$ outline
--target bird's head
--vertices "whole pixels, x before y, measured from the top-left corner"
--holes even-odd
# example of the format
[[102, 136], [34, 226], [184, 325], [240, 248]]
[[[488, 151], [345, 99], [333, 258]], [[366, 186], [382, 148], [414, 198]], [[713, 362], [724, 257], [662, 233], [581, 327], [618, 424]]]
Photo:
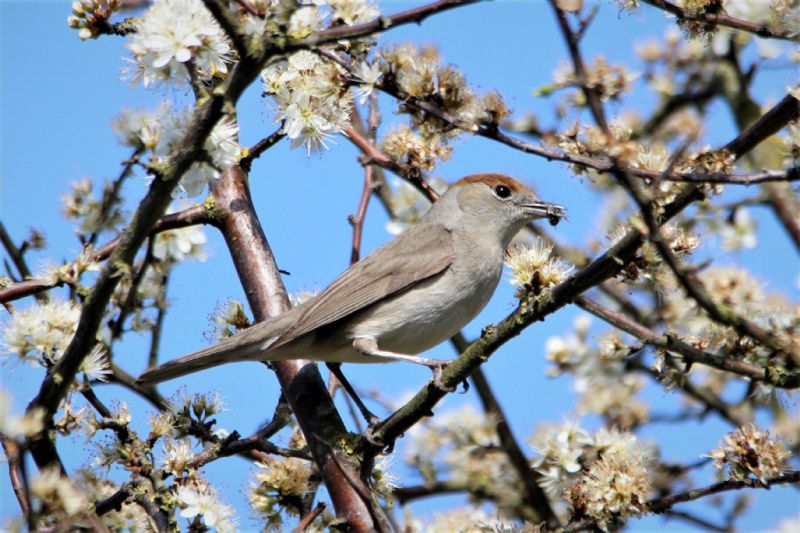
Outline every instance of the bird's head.
[[493, 173], [471, 175], [463, 178], [452, 185], [439, 202], [451, 225], [498, 236], [505, 248], [518, 231], [531, 220], [545, 218], [552, 224], [557, 224], [565, 215], [565, 210], [562, 206], [542, 201], [531, 191], [521, 183], [507, 176]]

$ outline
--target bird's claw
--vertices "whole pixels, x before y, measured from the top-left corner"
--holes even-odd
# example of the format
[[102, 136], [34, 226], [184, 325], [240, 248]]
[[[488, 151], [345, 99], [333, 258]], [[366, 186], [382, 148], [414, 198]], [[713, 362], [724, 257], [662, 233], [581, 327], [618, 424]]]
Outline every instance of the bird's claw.
[[456, 392], [457, 386], [448, 386], [443, 383], [442, 378], [442, 374], [444, 369], [452, 363], [449, 361], [440, 361], [435, 364], [428, 367], [433, 371], [433, 382], [434, 386], [443, 392], [448, 393]]

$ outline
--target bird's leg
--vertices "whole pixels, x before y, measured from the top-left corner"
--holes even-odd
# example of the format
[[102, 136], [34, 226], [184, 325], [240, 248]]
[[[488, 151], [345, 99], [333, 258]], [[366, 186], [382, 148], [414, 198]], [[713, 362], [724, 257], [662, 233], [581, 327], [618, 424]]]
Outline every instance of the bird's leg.
[[380, 421], [380, 418], [373, 414], [365, 405], [344, 375], [341, 369], [341, 363], [327, 362], [326, 366], [336, 378], [341, 386], [353, 401], [370, 427], [372, 427]]
[[377, 341], [374, 337], [361, 337], [353, 339], [353, 348], [359, 353], [363, 355], [377, 357], [392, 360], [410, 362], [428, 367], [433, 372], [434, 378], [434, 383], [443, 390], [450, 391], [450, 389], [444, 386], [441, 382], [441, 374], [443, 369], [449, 365], [452, 361], [427, 358], [415, 355], [402, 354], [388, 351], [380, 350], [378, 346]]

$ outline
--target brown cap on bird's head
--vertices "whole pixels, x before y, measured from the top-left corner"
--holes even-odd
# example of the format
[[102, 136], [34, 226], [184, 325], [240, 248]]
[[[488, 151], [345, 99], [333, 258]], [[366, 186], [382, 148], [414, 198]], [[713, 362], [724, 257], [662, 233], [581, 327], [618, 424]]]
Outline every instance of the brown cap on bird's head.
[[496, 173], [480, 173], [467, 176], [462, 178], [452, 185], [455, 187], [466, 185], [472, 183], [485, 183], [490, 186], [503, 185], [509, 188], [512, 192], [523, 191], [531, 192], [521, 183], [508, 176]]
[[[452, 187], [459, 187], [477, 183], [481, 183], [485, 184], [494, 191], [497, 196], [501, 198], [521, 193], [531, 199], [535, 199], [536, 195], [521, 183], [505, 175], [496, 173], [481, 173], [467, 176], [454, 183]], [[538, 201], [533, 201], [524, 206], [538, 217], [547, 218], [551, 225], [556, 225], [562, 219], [566, 217], [566, 211], [564, 207], [546, 202]]]

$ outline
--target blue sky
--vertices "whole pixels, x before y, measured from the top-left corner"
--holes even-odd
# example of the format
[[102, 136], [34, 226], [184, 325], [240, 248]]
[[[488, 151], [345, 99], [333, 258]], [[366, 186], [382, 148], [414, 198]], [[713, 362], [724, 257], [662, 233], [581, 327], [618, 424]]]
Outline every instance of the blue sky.
[[[113, 179], [129, 152], [115, 141], [109, 121], [123, 108], [152, 107], [163, 98], [181, 107], [189, 101], [183, 89], [148, 91], [119, 81], [126, 53], [123, 39], [114, 37], [82, 43], [66, 24], [69, 2], [13, 2], [2, 0], [0, 8], [0, 216], [11, 235], [20, 240], [32, 226], [45, 231], [50, 247], [27, 257], [34, 270], [75, 256], [80, 249], [71, 226], [60, 217], [60, 197], [71, 181], [86, 176]], [[289, 292], [324, 287], [349, 264], [351, 228], [346, 219], [357, 208], [362, 176], [355, 149], [343, 138], [322, 156], [307, 158], [303, 149], [289, 150], [288, 142], [277, 145], [254, 164], [251, 180], [255, 204], [280, 267], [292, 273], [285, 280]], [[382, 42], [435, 43], [445, 61], [457, 65], [479, 91], [499, 90], [518, 114], [530, 108], [548, 124], [552, 101], [532, 98], [532, 90], [549, 82], [552, 70], [566, 55], [549, 7], [544, 2], [503, 2], [464, 7], [384, 34]], [[570, 379], [545, 377], [544, 340], [568, 331], [578, 312], [569, 306], [505, 345], [484, 368], [521, 441], [538, 422], [559, 422], [575, 410]], [[480, 171], [500, 171], [530, 183], [542, 198], [568, 206], [571, 221], [556, 228], [559, 239], [580, 245], [603, 236], [597, 226], [597, 196], [562, 165], [513, 151], [481, 138], [456, 141], [452, 158], [434, 172], [449, 181]], [[222, 241], [209, 229], [208, 260], [180, 265], [172, 279], [162, 356], [165, 360], [204, 346], [209, 313], [228, 298], [245, 299]], [[162, 385], [162, 392], [219, 390], [229, 409], [218, 417], [221, 426], [247, 435], [270, 415], [279, 394], [274, 377], [255, 362], [222, 367]], [[636, 63], [632, 45], [650, 36], [660, 37], [671, 22], [649, 7], [637, 14], [620, 13], [615, 5], [605, 3], [582, 45], [588, 59], [602, 53], [612, 62]], [[759, 225], [760, 246], [754, 251], [720, 255], [720, 264], [740, 263], [752, 269], [775, 290], [796, 296], [797, 259], [792, 245], [764, 208], [751, 210]], [[659, 443], [665, 459], [690, 461], [712, 449], [729, 427], [710, 416], [702, 426], [652, 425], [642, 435]], [[430, 376], [426, 369], [404, 364], [344, 367], [355, 386], [364, 390], [379, 389], [384, 396], [397, 399], [420, 388]], [[746, 530], [762, 530], [800, 511], [798, 492], [780, 488], [752, 493], [754, 506], [740, 525]], [[208, 477], [225, 488], [225, 498], [238, 509], [241, 526], [251, 528], [243, 490], [251, 464], [234, 457], [208, 466]], [[272, 114], [253, 85], [243, 98], [240, 108], [242, 146], [248, 146], [275, 130]], [[3, 386], [14, 394], [16, 409], [22, 409], [39, 385], [42, 369], [1, 367]], [[468, 337], [476, 337], [484, 325], [502, 318], [514, 307], [513, 288], [503, 282], [489, 305], [466, 330]], [[786, 68], [768, 71], [754, 91], [762, 102], [776, 101], [798, 76], [797, 71]], [[117, 362], [136, 375], [144, 368], [146, 339], [132, 334], [116, 352]], [[391, 237], [385, 230], [386, 216], [379, 204], [373, 201], [367, 216], [363, 250], [372, 250]], [[711, 107], [709, 143], [718, 146], [735, 135], [728, 109], [717, 103]], [[143, 402], [112, 385], [98, 389], [101, 399], [129, 401], [136, 429], [147, 427]], [[681, 406], [677, 395], [649, 385], [644, 395], [656, 412], [675, 411]], [[66, 439], [64, 457], [70, 469], [84, 464], [88, 448], [80, 439]], [[0, 476], [0, 516], [7, 517], [18, 513], [5, 473]], [[447, 496], [415, 505], [421, 516], [461, 501]], [[125, 191], [132, 207], [146, 191], [140, 176], [128, 181]], [[449, 396], [438, 408], [441, 412], [476, 400], [473, 393]], [[654, 103], [639, 84], [629, 101], [644, 111]], [[633, 531], [664, 529], [659, 518], [630, 523]], [[398, 121], [391, 101], [383, 100], [384, 127]], [[417, 5], [410, 2], [381, 2], [384, 14]], [[431, 357], [451, 358], [452, 350], [445, 344], [430, 352]], [[712, 481], [706, 470], [693, 477], [698, 486]], [[699, 513], [714, 518], [714, 512], [704, 508]], [[672, 521], [670, 528], [691, 529]], [[698, 504], [681, 507], [698, 510]]]

